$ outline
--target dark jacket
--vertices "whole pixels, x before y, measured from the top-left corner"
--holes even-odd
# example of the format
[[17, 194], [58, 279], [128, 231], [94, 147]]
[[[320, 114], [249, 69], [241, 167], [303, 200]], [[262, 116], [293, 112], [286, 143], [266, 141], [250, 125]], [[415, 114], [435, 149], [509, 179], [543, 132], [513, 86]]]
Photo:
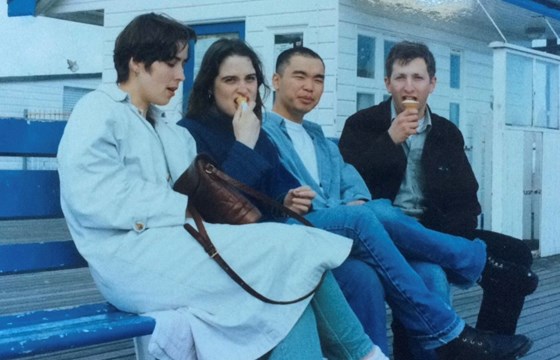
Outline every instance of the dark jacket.
[[[463, 234], [474, 230], [477, 225], [477, 216], [481, 210], [477, 197], [478, 184], [464, 151], [464, 140], [458, 128], [447, 119], [431, 112], [432, 127], [427, 136], [421, 161], [424, 174], [424, 191], [426, 211], [421, 221], [426, 227], [453, 234]], [[401, 145], [395, 145], [387, 132], [391, 123], [391, 97], [389, 99], [375, 106], [359, 111], [347, 120], [341, 136], [339, 146], [345, 160], [356, 167], [363, 177], [374, 198], [386, 198], [394, 201], [404, 176], [407, 162], [405, 152]]]
[[[196, 141], [198, 153], [205, 153], [211, 156], [225, 173], [282, 203], [288, 190], [300, 186], [299, 182], [282, 166], [276, 149], [262, 129], [254, 150], [235, 140], [233, 129], [232, 119], [217, 110], [213, 109], [199, 119], [184, 118], [177, 124], [188, 129], [190, 133]], [[277, 219], [277, 214], [271, 209], [255, 201], [264, 216], [263, 220]]]

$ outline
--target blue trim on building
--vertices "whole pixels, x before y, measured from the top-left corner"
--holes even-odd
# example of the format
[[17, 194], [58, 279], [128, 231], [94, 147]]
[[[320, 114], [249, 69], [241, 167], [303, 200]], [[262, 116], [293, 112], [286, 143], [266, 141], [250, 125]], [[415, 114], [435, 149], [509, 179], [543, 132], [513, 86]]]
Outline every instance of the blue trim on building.
[[519, 0], [501, 0], [503, 1], [520, 7], [525, 9], [542, 15], [553, 19], [560, 20], [560, 7], [550, 1], [541, 1]]
[[36, 0], [8, 0], [8, 17], [17, 16], [35, 16], [36, 4]]
[[66, 74], [44, 75], [15, 76], [0, 77], [0, 83], [22, 82], [31, 81], [41, 81], [64, 80], [89, 79], [102, 79], [102, 73], [83, 73], [81, 74]]
[[460, 77], [461, 71], [461, 56], [458, 54], [451, 54], [450, 57], [450, 87], [454, 89], [459, 89], [461, 85], [461, 75]]

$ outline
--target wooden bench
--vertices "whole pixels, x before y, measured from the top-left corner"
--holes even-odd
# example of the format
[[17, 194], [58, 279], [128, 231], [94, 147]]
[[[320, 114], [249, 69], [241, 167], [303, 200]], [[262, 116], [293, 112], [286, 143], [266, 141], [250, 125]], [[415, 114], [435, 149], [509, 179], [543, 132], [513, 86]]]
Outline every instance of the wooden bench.
[[[10, 359], [104, 343], [151, 334], [155, 325], [154, 319], [120, 311], [107, 302], [75, 306], [47, 309], [0, 316], [0, 359]], [[24, 164], [23, 169], [11, 170], [0, 169], [0, 220], [30, 219], [37, 218], [63, 218], [59, 200], [59, 183], [57, 170], [28, 170]], [[87, 267], [87, 263], [78, 252], [71, 238], [55, 241], [28, 243], [6, 242], [0, 243], [0, 276], [16, 276], [27, 273], [49, 272]], [[30, 157], [54, 158], [65, 125], [63, 121], [47, 122], [34, 121], [30, 122], [20, 119], [0, 119], [0, 157], [24, 160]]]

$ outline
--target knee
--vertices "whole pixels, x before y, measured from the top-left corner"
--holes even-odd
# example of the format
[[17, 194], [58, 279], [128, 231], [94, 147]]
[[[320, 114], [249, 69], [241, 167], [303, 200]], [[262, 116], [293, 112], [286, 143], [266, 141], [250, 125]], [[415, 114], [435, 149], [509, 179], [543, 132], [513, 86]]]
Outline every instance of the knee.
[[367, 229], [376, 232], [380, 230], [383, 226], [381, 222], [378, 218], [376, 214], [369, 209], [364, 206], [345, 206], [341, 209], [344, 209], [343, 212], [339, 212], [340, 216], [342, 216], [346, 225], [349, 226], [359, 233]]
[[387, 199], [378, 199], [367, 202], [366, 205], [370, 210], [374, 212], [377, 217], [383, 222], [394, 221], [401, 221], [403, 216], [405, 216], [400, 209], [392, 205], [392, 203]]
[[362, 261], [350, 258], [345, 261], [342, 265], [332, 271], [334, 276], [345, 296], [354, 296], [358, 295], [365, 298], [371, 298], [372, 296], [384, 298], [384, 290], [381, 282], [377, 274], [372, 268]]
[[499, 258], [522, 266], [531, 267], [533, 260], [531, 250], [525, 242], [519, 239], [503, 234], [490, 231], [478, 230], [474, 234], [484, 241], [487, 245], [488, 252]]

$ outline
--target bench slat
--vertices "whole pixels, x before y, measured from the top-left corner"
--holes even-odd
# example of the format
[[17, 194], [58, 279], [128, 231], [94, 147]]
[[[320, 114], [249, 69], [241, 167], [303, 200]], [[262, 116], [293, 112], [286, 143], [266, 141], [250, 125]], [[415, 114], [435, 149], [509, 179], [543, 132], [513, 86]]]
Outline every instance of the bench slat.
[[32, 121], [27, 121], [20, 119], [12, 119], [0, 119], [0, 155], [5, 156], [39, 156], [52, 157], [56, 155], [58, 146], [67, 121], [54, 121], [50, 122]]
[[0, 329], [8, 329], [31, 325], [38, 322], [47, 321], [53, 322], [66, 320], [82, 316], [86, 317], [107, 314], [118, 311], [115, 307], [108, 303], [96, 303], [92, 304], [88, 304], [68, 307], [62, 307], [54, 309], [31, 311], [0, 316]]
[[114, 341], [151, 334], [155, 325], [155, 320], [151, 318], [118, 311], [110, 305], [106, 304], [92, 304], [46, 311], [31, 312], [0, 317], [0, 359], [13, 359], [26, 354], [39, 354]]
[[50, 218], [58, 218], [63, 216], [60, 204], [60, 196], [58, 172], [53, 170], [0, 170], [0, 177], [0, 219]]
[[72, 241], [53, 241], [51, 242], [12, 244], [5, 244], [0, 246], [0, 275], [6, 275], [30, 272], [34, 272], [77, 268], [86, 267], [87, 263], [79, 253]]

